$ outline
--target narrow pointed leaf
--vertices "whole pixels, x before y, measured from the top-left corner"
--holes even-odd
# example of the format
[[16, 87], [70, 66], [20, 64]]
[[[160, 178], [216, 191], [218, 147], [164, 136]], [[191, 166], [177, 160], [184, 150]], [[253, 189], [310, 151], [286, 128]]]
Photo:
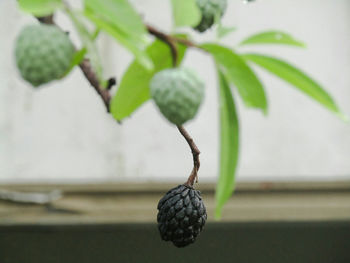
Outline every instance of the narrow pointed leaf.
[[346, 118], [344, 114], [342, 114], [332, 97], [314, 80], [307, 75], [299, 69], [293, 66], [282, 60], [272, 57], [264, 55], [256, 54], [246, 54], [241, 57], [252, 62], [262, 67], [267, 70], [271, 73], [275, 75], [289, 83], [331, 111], [337, 114], [342, 118]]
[[216, 31], [217, 37], [218, 39], [219, 37], [219, 39], [224, 37], [233, 32], [237, 30], [237, 28], [235, 27], [229, 27], [223, 26], [220, 22], [220, 25], [219, 23]]
[[306, 45], [300, 41], [298, 40], [297, 40], [287, 33], [280, 31], [265, 31], [267, 32], [262, 32], [251, 36], [241, 42], [240, 45], [262, 44], [275, 44], [290, 45], [300, 47], [306, 47]]
[[135, 57], [142, 66], [148, 69], [152, 69], [153, 65], [151, 60], [148, 56], [144, 49], [144, 43], [130, 34], [125, 32], [114, 23], [111, 23], [105, 19], [101, 18], [100, 16], [96, 15], [95, 11], [85, 7], [84, 15], [89, 19], [99, 28], [109, 34], [113, 37], [122, 45], [135, 55]]
[[236, 87], [240, 95], [246, 106], [254, 108], [262, 109], [265, 114], [267, 111], [267, 102], [265, 94], [263, 87], [261, 83], [255, 74], [247, 64], [240, 56], [230, 49], [220, 45], [216, 44], [204, 44], [200, 46], [212, 54], [216, 62], [220, 67], [227, 77], [229, 82], [233, 83]]
[[[71, 19], [76, 29], [83, 44], [83, 48], [80, 55], [85, 55], [83, 50], [86, 49], [87, 55], [88, 56], [93, 69], [96, 74], [98, 79], [101, 83], [103, 80], [103, 69], [101, 61], [96, 44], [95, 43], [95, 39], [94, 35], [89, 32], [84, 24], [83, 19], [83, 18], [80, 13], [72, 11], [68, 9], [67, 8], [67, 13]], [[74, 59], [79, 59], [79, 57], [74, 57]]]
[[[116, 94], [112, 99], [111, 104], [111, 112], [114, 118], [118, 120], [121, 120], [126, 117], [131, 115], [137, 108], [150, 98], [149, 83], [154, 74], [159, 71], [172, 66], [172, 57], [170, 51], [169, 46], [158, 40], [155, 40], [146, 50], [154, 65], [154, 70], [146, 70], [138, 61], [134, 61], [129, 67], [123, 76], [119, 87]], [[183, 45], [178, 45], [178, 64], [182, 61], [187, 47]]]
[[172, 4], [173, 14], [175, 25], [175, 26], [179, 27], [184, 26], [195, 26], [200, 23], [201, 16], [200, 12], [198, 6], [197, 8], [196, 0], [172, 0], [171, 2]]
[[35, 16], [46, 16], [52, 14], [55, 10], [63, 7], [63, 5], [62, 0], [18, 0], [18, 3], [21, 10], [25, 12], [29, 13]]
[[66, 72], [65, 72], [64, 76], [67, 76], [75, 67], [76, 66], [82, 62], [87, 52], [86, 48], [83, 48], [78, 51], [76, 51], [74, 55], [70, 65]]
[[[82, 62], [85, 57], [87, 53], [87, 49], [86, 47], [82, 47], [80, 50], [76, 51], [74, 55], [70, 65], [68, 69], [64, 75], [65, 76], [69, 74], [74, 68], [74, 67], [78, 65]], [[91, 36], [92, 40], [95, 40], [97, 37], [99, 33], [99, 30], [95, 30], [95, 31]]]
[[235, 103], [230, 88], [225, 76], [218, 67], [219, 89], [220, 123], [220, 171], [216, 189], [216, 201], [215, 218], [220, 219], [223, 206], [233, 193], [235, 186], [235, 174], [238, 160], [239, 148], [239, 123], [235, 106]]
[[132, 36], [136, 39], [139, 39], [146, 34], [146, 29], [139, 14], [135, 11], [131, 4], [126, 0], [84, 0], [85, 8], [90, 10], [94, 15], [118, 28], [125, 33]]

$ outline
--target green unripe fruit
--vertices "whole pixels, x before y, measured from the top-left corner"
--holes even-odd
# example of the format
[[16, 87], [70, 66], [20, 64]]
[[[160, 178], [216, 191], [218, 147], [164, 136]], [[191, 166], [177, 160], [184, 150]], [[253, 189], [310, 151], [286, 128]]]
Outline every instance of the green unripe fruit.
[[73, 45], [67, 35], [54, 25], [47, 25], [42, 24], [38, 25], [30, 25], [23, 28], [16, 41], [15, 51], [16, 63], [22, 77], [36, 87], [40, 85], [62, 77], [69, 68], [75, 51]]
[[187, 121], [194, 118], [203, 99], [204, 95], [204, 84], [199, 77], [193, 70], [186, 68], [175, 68], [171, 69], [168, 69], [158, 72], [151, 81], [150, 86], [151, 95], [162, 114], [171, 122], [177, 125], [181, 125]]
[[197, 0], [196, 2], [201, 12], [202, 16], [200, 23], [194, 28], [200, 32], [203, 32], [210, 28], [214, 23], [215, 22], [215, 18], [221, 18], [224, 13], [226, 9], [227, 5], [227, 0]]

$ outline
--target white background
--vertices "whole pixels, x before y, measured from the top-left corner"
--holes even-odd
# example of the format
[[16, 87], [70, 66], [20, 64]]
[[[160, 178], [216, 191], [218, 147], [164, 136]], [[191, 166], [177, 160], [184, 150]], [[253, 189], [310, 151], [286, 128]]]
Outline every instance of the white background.
[[[33, 18], [16, 10], [16, 1], [0, 0], [0, 183], [53, 182], [134, 181], [183, 181], [192, 168], [192, 159], [187, 145], [174, 126], [164, 120], [152, 103], [148, 102], [120, 126], [106, 113], [102, 102], [77, 68], [63, 81], [53, 83], [36, 91], [19, 78], [13, 59], [13, 42], [23, 24], [36, 23]], [[241, 129], [241, 152], [237, 180], [327, 180], [350, 179], [350, 125], [346, 124], [292, 87], [257, 68], [254, 68], [265, 86], [269, 102], [269, 114], [265, 117], [258, 111], [245, 108], [237, 97]], [[306, 1], [278, 0], [261, 0], [248, 5], [236, 0], [229, 0], [229, 7], [223, 19], [224, 25], [237, 26], [239, 30], [222, 40], [226, 45], [234, 47], [245, 37], [260, 31], [274, 29], [284, 30], [307, 43], [308, 49], [272, 46], [239, 48], [240, 52], [252, 50], [282, 57], [303, 69], [320, 82], [333, 96], [345, 113], [350, 114], [350, 2], [346, 0], [310, 0]], [[192, 49], [186, 56], [184, 64], [194, 68], [206, 82], [206, 98], [197, 118], [186, 126], [202, 152], [200, 178], [204, 181], [216, 181], [218, 168], [218, 110], [215, 72], [210, 57]], [[102, 35], [98, 40], [106, 76], [116, 76], [119, 80], [132, 57], [110, 38]], [[170, 1], [150, 0], [132, 0], [134, 4], [147, 22], [167, 32], [172, 31]], [[64, 15], [58, 14], [57, 21], [64, 29], [71, 30], [71, 26]], [[214, 31], [201, 36], [192, 32], [197, 41], [214, 40]], [[79, 43], [75, 34], [71, 33], [75, 42]]]

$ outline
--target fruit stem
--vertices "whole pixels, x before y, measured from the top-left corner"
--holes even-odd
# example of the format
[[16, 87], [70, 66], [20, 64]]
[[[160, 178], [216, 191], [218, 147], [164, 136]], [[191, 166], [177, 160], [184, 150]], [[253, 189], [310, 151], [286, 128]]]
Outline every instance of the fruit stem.
[[153, 35], [157, 38], [165, 43], [169, 46], [171, 52], [173, 64], [173, 68], [177, 66], [178, 58], [178, 54], [176, 45], [176, 41], [169, 35], [165, 34], [166, 33], [161, 32], [153, 27], [149, 25], [146, 25], [146, 27], [149, 33]]
[[187, 142], [191, 149], [191, 150], [193, 157], [193, 168], [189, 177], [185, 184], [192, 187], [194, 184], [194, 182], [198, 182], [198, 171], [200, 167], [200, 162], [199, 157], [200, 151], [195, 143], [193, 139], [185, 129], [183, 126], [177, 126], [177, 127], [179, 131], [183, 136]]

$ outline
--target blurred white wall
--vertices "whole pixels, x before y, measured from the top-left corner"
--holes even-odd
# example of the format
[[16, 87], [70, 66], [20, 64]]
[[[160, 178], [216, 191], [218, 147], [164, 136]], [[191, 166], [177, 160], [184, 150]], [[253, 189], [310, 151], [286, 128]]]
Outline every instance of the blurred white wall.
[[[16, 1], [0, 0], [0, 104], [0, 182], [63, 182], [175, 180], [183, 182], [192, 168], [192, 158], [187, 145], [174, 126], [166, 122], [151, 102], [147, 102], [130, 118], [119, 125], [106, 113], [100, 99], [82, 76], [78, 68], [63, 81], [53, 83], [36, 91], [18, 77], [13, 58], [13, 45], [16, 35], [24, 24], [36, 22], [33, 18], [16, 10]], [[269, 103], [269, 113], [267, 118], [257, 111], [246, 109], [237, 97], [241, 129], [241, 152], [238, 176], [239, 181], [254, 180], [327, 180], [350, 179], [350, 125], [346, 124], [287, 84], [254, 67], [265, 85]], [[225, 25], [237, 26], [239, 30], [222, 40], [226, 45], [234, 46], [245, 37], [262, 30], [275, 29], [284, 30], [307, 43], [308, 49], [270, 46], [248, 48], [270, 54], [278, 55], [299, 66], [320, 82], [334, 97], [345, 113], [350, 114], [350, 0], [310, 0], [306, 1], [278, 0], [262, 0], [249, 4], [244, 4], [238, 0], [229, 0], [229, 9], [222, 20]], [[215, 73], [210, 58], [195, 50], [191, 50], [187, 55], [184, 63], [196, 69], [206, 82], [206, 99], [196, 120], [186, 126], [202, 152], [200, 178], [204, 181], [215, 181], [218, 169], [218, 109]], [[99, 40], [106, 76], [116, 76], [119, 80], [132, 57], [108, 37], [102, 36]], [[169, 1], [151, 0], [132, 0], [146, 21], [168, 32], [172, 30]], [[68, 30], [72, 27], [63, 14], [59, 14], [56, 21]], [[195, 38], [202, 41], [214, 39], [214, 33], [210, 32], [202, 36], [194, 34]], [[78, 41], [76, 35], [72, 32], [73, 40]]]

